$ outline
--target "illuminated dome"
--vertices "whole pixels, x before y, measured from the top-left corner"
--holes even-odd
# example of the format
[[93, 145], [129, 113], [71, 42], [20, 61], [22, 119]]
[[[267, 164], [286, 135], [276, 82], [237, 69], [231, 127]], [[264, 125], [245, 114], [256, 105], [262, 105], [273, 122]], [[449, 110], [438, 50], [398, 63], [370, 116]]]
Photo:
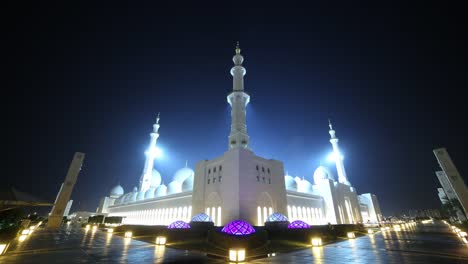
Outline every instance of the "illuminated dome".
[[297, 184], [293, 177], [289, 175], [286, 175], [285, 178], [285, 185], [287, 190], [290, 190], [297, 191]]
[[186, 179], [194, 175], [194, 171], [191, 169], [187, 167], [183, 167], [185, 168], [182, 168], [177, 171], [176, 172], [173, 177], [173, 181], [176, 181], [182, 184]]
[[297, 178], [296, 181], [298, 184], [298, 192], [307, 193], [311, 193], [312, 191], [312, 184], [308, 181], [304, 179], [301, 180], [299, 177], [295, 177]]
[[180, 182], [176, 181], [171, 181], [173, 182], [169, 183], [167, 192], [168, 196], [170, 194], [180, 193], [182, 190], [182, 184]]
[[324, 179], [328, 179], [335, 180], [333, 176], [329, 170], [325, 167], [323, 166], [319, 166], [315, 171], [313, 176], [314, 180], [314, 183], [317, 184], [322, 180]]
[[122, 196], [116, 199], [114, 203], [114, 205], [118, 205], [122, 203], [124, 199], [124, 195], [122, 195]]
[[211, 218], [206, 214], [205, 213], [201, 213], [196, 215], [192, 218], [192, 220], [190, 221], [195, 222], [213, 222]]
[[120, 185], [118, 185], [113, 188], [112, 189], [110, 192], [110, 198], [117, 198], [123, 195], [124, 194], [124, 190], [122, 186]]
[[145, 197], [143, 198], [147, 199], [151, 199], [155, 197], [154, 196], [155, 188], [149, 188], [145, 193]]
[[160, 174], [157, 170], [153, 169], [150, 181], [150, 186], [151, 188], [155, 188], [159, 186], [161, 183], [162, 179]]
[[182, 192], [194, 190], [193, 189], [194, 176], [192, 175], [185, 179], [185, 180], [182, 184]]
[[168, 229], [186, 229], [190, 228], [190, 225], [187, 223], [183, 221], [179, 220], [177, 221], [176, 221], [172, 223], [168, 226]]
[[158, 186], [155, 191], [154, 194], [155, 197], [159, 197], [167, 195], [167, 189], [166, 185], [162, 184]]
[[223, 227], [221, 231], [228, 234], [235, 235], [240, 235], [238, 236], [253, 234], [251, 233], [255, 233], [255, 229], [247, 222], [243, 220], [234, 220]]
[[268, 215], [267, 222], [284, 222], [288, 221], [288, 218], [284, 215], [278, 212], [276, 212], [274, 213], [269, 216]]
[[299, 220], [298, 220], [291, 222], [288, 226], [289, 229], [294, 229], [307, 228], [311, 227], [308, 224], [303, 221]]
[[141, 191], [139, 191], [136, 198], [137, 201], [144, 200], [145, 198], [145, 192]]

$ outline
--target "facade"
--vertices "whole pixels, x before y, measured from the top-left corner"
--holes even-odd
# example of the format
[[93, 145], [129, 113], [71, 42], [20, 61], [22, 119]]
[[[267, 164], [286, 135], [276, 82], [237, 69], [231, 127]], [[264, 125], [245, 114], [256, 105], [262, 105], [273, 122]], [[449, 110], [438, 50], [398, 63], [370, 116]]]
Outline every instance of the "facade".
[[233, 78], [233, 90], [226, 98], [231, 107], [231, 129], [228, 138], [227, 151], [220, 156], [210, 160], [202, 160], [197, 163], [194, 171], [186, 166], [177, 171], [167, 186], [161, 182], [161, 175], [152, 167], [156, 153], [159, 134], [159, 114], [154, 125], [149, 148], [139, 188], [135, 187], [131, 192], [125, 193], [120, 185], [113, 188], [108, 196], [101, 199], [97, 212], [115, 216], [123, 216], [123, 224], [167, 225], [177, 220], [190, 221], [192, 216], [202, 213], [209, 215], [216, 226], [223, 226], [234, 219], [242, 219], [261, 227], [272, 213], [281, 213], [291, 221], [300, 220], [312, 225], [333, 224], [351, 224], [364, 222], [361, 211], [363, 207], [368, 215], [372, 215], [368, 220], [378, 222], [381, 218], [380, 208], [375, 195], [370, 194], [370, 200], [360, 199], [355, 189], [348, 180], [338, 145], [338, 139], [331, 123], [329, 123], [330, 142], [332, 146], [338, 175], [338, 180], [326, 167], [318, 166], [310, 180], [285, 174], [283, 162], [276, 160], [257, 156], [249, 145], [250, 139], [247, 131], [246, 108], [251, 98], [244, 90], [243, 80], [246, 70], [242, 65], [244, 59], [237, 45], [233, 59], [234, 65], [230, 71]]
[[[434, 149], [433, 152], [437, 160], [442, 171], [437, 171], [436, 175], [446, 195], [449, 200], [458, 200], [462, 208], [463, 212], [457, 212], [458, 219], [462, 221], [466, 221], [466, 215], [468, 215], [468, 189], [465, 183], [459, 173], [456, 167], [445, 148], [440, 148], [438, 149]], [[439, 195], [440, 198], [440, 191], [438, 191]]]

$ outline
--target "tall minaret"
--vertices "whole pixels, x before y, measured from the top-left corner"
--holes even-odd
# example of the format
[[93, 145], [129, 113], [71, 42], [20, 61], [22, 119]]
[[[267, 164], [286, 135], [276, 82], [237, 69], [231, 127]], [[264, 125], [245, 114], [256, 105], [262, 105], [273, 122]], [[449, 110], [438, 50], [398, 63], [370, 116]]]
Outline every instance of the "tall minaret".
[[149, 134], [151, 138], [148, 150], [145, 153], [147, 157], [145, 163], [144, 169], [142, 175], [140, 179], [140, 191], [144, 192], [150, 188], [150, 185], [152, 173], [153, 168], [154, 160], [156, 157], [157, 151], [156, 146], [157, 140], [159, 136], [159, 132], [158, 131], [160, 127], [159, 120], [160, 120], [159, 113], [158, 113], [155, 124], [153, 124], [153, 132]]
[[236, 53], [233, 58], [234, 66], [232, 67], [230, 72], [233, 77], [233, 91], [227, 97], [227, 102], [232, 106], [231, 115], [231, 130], [228, 143], [229, 149], [238, 148], [249, 148], [249, 137], [247, 133], [246, 118], [246, 107], [250, 100], [250, 96], [244, 92], [244, 83], [243, 78], [246, 73], [246, 69], [241, 65], [244, 59], [242, 55], [240, 54], [241, 50], [239, 46], [239, 41], [237, 43], [235, 51]]
[[345, 169], [344, 168], [343, 159], [341, 154], [339, 150], [338, 141], [339, 141], [337, 137], [335, 135], [335, 131], [332, 126], [330, 119], [329, 121], [329, 129], [330, 127], [329, 133], [331, 137], [330, 142], [332, 144], [334, 155], [338, 176], [338, 181], [341, 183], [351, 186], [351, 185], [347, 178]]

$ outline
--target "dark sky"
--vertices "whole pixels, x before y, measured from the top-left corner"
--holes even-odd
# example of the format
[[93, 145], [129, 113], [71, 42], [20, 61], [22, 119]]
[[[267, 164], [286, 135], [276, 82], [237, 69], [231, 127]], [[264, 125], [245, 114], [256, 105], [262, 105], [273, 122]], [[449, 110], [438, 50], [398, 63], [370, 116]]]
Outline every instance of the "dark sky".
[[101, 197], [120, 181], [126, 192], [138, 183], [144, 164], [145, 152], [156, 113], [161, 112], [160, 146], [165, 150], [165, 158], [155, 163], [167, 184], [174, 172], [188, 160], [192, 168], [198, 160], [215, 158], [227, 150], [230, 116], [226, 96], [232, 87], [231, 69], [235, 41], [240, 41], [247, 71], [245, 87], [251, 98], [247, 119], [252, 149], [257, 155], [282, 160], [288, 173], [312, 180], [313, 171], [330, 151], [327, 118], [332, 119], [339, 138], [349, 179], [360, 193], [371, 192], [377, 194], [385, 215], [413, 208], [439, 208], [434, 171], [438, 166], [431, 149], [445, 145], [465, 180], [468, 172], [467, 156], [466, 97], [462, 95], [468, 84], [465, 15], [463, 7], [435, 2], [417, 6], [403, 5], [370, 6], [334, 3], [330, 6], [273, 6], [252, 6], [248, 1], [237, 4], [231, 1], [228, 6], [189, 5], [163, 6], [158, 0], [149, 5], [89, 4], [74, 3], [68, 6], [48, 6], [41, 2], [35, 6], [20, 2], [21, 6], [4, 7], [2, 11], [9, 15], [4, 34], [3, 64], [8, 68], [4, 77], [2, 101], [4, 152], [2, 182], [53, 202], [75, 151], [86, 152], [86, 159], [72, 196], [75, 202], [72, 210], [95, 210]]

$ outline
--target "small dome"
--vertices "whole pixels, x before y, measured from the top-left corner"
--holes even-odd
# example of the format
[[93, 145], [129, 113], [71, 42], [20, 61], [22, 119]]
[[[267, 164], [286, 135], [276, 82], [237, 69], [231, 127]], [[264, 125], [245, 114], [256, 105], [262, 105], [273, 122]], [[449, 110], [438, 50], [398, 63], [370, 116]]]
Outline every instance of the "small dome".
[[192, 218], [192, 220], [190, 221], [195, 222], [213, 222], [211, 218], [206, 214], [205, 213], [201, 213], [196, 215]]
[[192, 227], [187, 223], [183, 221], [177, 220], [179, 221], [176, 221], [172, 223], [168, 226], [168, 229], [187, 229]]
[[247, 222], [243, 220], [234, 220], [223, 227], [221, 231], [228, 234], [235, 235], [248, 235], [254, 233], [255, 233], [255, 229]]
[[304, 179], [303, 179], [299, 181], [301, 182], [299, 183], [298, 184], [298, 192], [307, 193], [311, 193], [312, 191], [312, 184], [308, 181]]
[[124, 190], [122, 186], [120, 185], [118, 185], [114, 187], [110, 192], [110, 197], [113, 198], [117, 198], [123, 195], [124, 194]]
[[114, 205], [118, 205], [122, 203], [124, 198], [123, 194], [122, 196], [121, 196], [115, 200]]
[[138, 188], [135, 186], [133, 189], [134, 194], [136, 192], [138, 192]]
[[297, 184], [293, 177], [289, 175], [286, 175], [285, 178], [285, 185], [287, 190], [290, 190], [297, 191]]
[[322, 180], [327, 179], [335, 180], [334, 179], [334, 178], [330, 171], [325, 167], [323, 166], [319, 166], [314, 172], [313, 179], [314, 177], [314, 183], [317, 184]]
[[154, 198], [154, 196], [155, 188], [150, 188], [145, 192], [145, 196], [144, 199], [150, 199]]
[[284, 215], [278, 212], [276, 212], [274, 213], [269, 216], [268, 215], [267, 222], [284, 222], [288, 221], [288, 218]]
[[145, 198], [145, 192], [141, 191], [139, 191], [136, 198], [137, 201], [144, 200]]
[[180, 182], [176, 181], [171, 181], [173, 182], [169, 183], [167, 192], [168, 196], [169, 194], [173, 194], [182, 192], [182, 184]]
[[192, 191], [193, 189], [194, 176], [192, 175], [190, 176], [186, 179], [185, 180], [182, 184], [182, 192], [188, 191]]
[[132, 202], [136, 200], [137, 193], [131, 192], [132, 193], [128, 193], [124, 195], [123, 202], [126, 203]]
[[155, 188], [159, 186], [160, 185], [162, 180], [161, 175], [157, 170], [153, 169], [152, 171], [152, 175], [150, 181], [150, 186], [151, 188]]
[[173, 177], [173, 181], [176, 181], [182, 184], [187, 178], [194, 175], [194, 171], [191, 169], [187, 167], [185, 167], [176, 171], [176, 172]]
[[288, 229], [294, 229], [307, 228], [311, 227], [308, 224], [303, 221], [299, 220], [297, 220], [292, 222], [288, 225]]
[[155, 197], [159, 197], [167, 195], [167, 189], [166, 185], [162, 184], [158, 186], [155, 191], [154, 194]]

